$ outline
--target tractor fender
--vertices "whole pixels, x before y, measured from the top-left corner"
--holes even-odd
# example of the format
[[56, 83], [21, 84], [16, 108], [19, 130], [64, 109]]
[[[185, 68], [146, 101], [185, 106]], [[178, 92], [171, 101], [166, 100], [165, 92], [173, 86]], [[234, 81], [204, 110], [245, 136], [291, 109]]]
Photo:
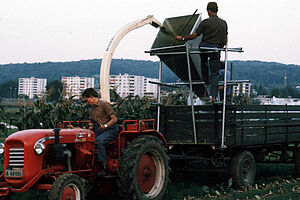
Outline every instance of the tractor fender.
[[135, 138], [139, 137], [143, 135], [151, 135], [156, 137], [160, 139], [163, 143], [165, 147], [167, 147], [167, 143], [163, 135], [159, 132], [154, 129], [138, 131], [121, 131], [119, 134], [118, 138], [119, 142], [118, 147], [118, 155], [120, 158], [121, 154], [121, 150], [125, 147], [127, 142], [130, 141], [131, 141]]

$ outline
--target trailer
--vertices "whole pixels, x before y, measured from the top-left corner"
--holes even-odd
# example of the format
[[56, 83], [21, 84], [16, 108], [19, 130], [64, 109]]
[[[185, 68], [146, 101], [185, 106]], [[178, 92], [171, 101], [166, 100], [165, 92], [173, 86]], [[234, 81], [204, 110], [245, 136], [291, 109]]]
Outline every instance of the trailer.
[[[193, 162], [202, 162], [210, 165], [210, 171], [222, 172], [231, 176], [234, 187], [241, 188], [254, 183], [255, 173], [255, 163], [265, 162], [274, 163], [291, 163], [295, 162], [297, 174], [299, 177], [299, 166], [300, 110], [300, 106], [276, 105], [226, 105], [226, 111], [225, 134], [225, 145], [227, 146], [222, 148], [222, 104], [215, 104], [213, 105], [206, 105], [194, 106], [194, 113], [196, 125], [196, 132], [193, 132], [192, 115], [191, 106], [161, 106], [160, 111], [160, 131], [166, 139], [169, 149], [168, 153], [171, 159], [171, 163], [181, 163], [180, 169], [188, 169]], [[266, 159], [267, 154], [274, 159]]]

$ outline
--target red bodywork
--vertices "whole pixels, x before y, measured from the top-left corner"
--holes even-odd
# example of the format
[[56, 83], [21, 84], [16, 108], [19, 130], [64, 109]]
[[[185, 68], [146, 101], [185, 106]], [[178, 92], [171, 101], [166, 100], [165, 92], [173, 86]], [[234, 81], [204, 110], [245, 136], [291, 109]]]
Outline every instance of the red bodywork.
[[[51, 155], [50, 148], [55, 143], [54, 131], [50, 129], [31, 129], [17, 132], [8, 137], [5, 142], [4, 161], [4, 171], [0, 178], [0, 196], [6, 196], [13, 192], [25, 192], [31, 189], [42, 190], [50, 190], [56, 177], [64, 173], [73, 173], [78, 175], [95, 184], [99, 185], [100, 183], [95, 181], [95, 175], [98, 171], [98, 167], [94, 162], [95, 153], [97, 152], [95, 145], [96, 139], [93, 131], [85, 129], [61, 129], [59, 133], [59, 143], [64, 144], [66, 149], [71, 153], [70, 164], [71, 162], [71, 170], [68, 166], [66, 161], [59, 164], [54, 164], [50, 162]], [[121, 156], [121, 149], [125, 147], [128, 140], [131, 140], [140, 135], [144, 135], [148, 134], [157, 136], [166, 144], [163, 136], [154, 129], [154, 120], [125, 120], [123, 123], [123, 129], [120, 131], [118, 139], [110, 143], [107, 148], [107, 167], [112, 177], [116, 176], [116, 171], [119, 166], [118, 158]], [[10, 154], [15, 149], [24, 149], [24, 166], [19, 169], [11, 166], [10, 161]], [[44, 153], [38, 155], [34, 150], [34, 145], [41, 140], [45, 148]], [[22, 170], [22, 176], [18, 177], [5, 176], [8, 169], [13, 171]], [[106, 186], [111, 185], [111, 181], [102, 182], [100, 188], [106, 188]], [[64, 124], [68, 124], [71, 122], [64, 122], [61, 127], [64, 127]], [[17, 162], [23, 162], [21, 160]]]

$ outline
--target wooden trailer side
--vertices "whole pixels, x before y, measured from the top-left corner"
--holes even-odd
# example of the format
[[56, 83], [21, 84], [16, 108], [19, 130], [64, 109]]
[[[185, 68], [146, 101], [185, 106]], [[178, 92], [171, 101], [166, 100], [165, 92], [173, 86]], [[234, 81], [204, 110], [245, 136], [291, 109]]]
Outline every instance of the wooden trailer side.
[[[245, 146], [249, 146], [290, 143], [295, 142], [300, 142], [300, 106], [276, 105], [264, 106], [266, 105], [227, 105], [226, 110], [225, 137], [225, 144], [230, 147]], [[192, 123], [192, 113], [191, 106], [161, 106], [160, 129], [169, 144], [195, 144]], [[221, 141], [222, 109], [222, 105], [218, 104], [208, 105], [195, 106], [195, 112], [197, 144], [203, 144], [220, 145]]]

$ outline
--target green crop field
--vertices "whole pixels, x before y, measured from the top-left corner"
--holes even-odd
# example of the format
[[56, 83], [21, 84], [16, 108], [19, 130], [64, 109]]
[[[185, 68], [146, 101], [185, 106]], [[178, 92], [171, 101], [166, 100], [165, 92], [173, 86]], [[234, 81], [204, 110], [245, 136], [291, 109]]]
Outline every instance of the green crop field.
[[20, 108], [20, 105], [17, 103], [0, 103], [0, 106], [5, 106], [6, 108], [6, 112], [14, 114], [12, 113], [14, 113], [18, 112]]

